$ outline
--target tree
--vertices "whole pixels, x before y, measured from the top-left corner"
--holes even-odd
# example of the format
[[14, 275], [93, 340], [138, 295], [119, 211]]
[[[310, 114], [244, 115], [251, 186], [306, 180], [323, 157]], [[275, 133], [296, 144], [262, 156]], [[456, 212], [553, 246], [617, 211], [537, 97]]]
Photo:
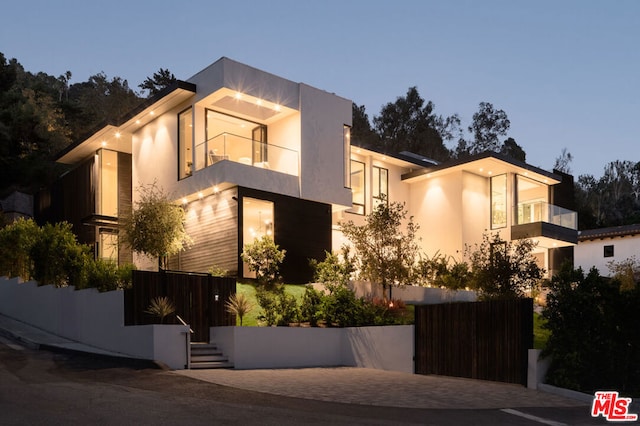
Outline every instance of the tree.
[[340, 224], [341, 231], [350, 242], [354, 250], [354, 260], [360, 277], [382, 285], [383, 290], [389, 289], [390, 293], [393, 286], [400, 286], [411, 284], [413, 269], [416, 262], [419, 248], [416, 239], [416, 233], [419, 228], [411, 216], [406, 223], [406, 231], [402, 232], [401, 227], [406, 218], [407, 212], [403, 203], [394, 202], [389, 204], [384, 200], [367, 216], [364, 225], [357, 225], [352, 221]]
[[467, 155], [473, 155], [489, 151], [500, 152], [502, 147], [499, 141], [499, 136], [505, 136], [510, 126], [510, 122], [506, 113], [502, 110], [496, 110], [492, 104], [487, 102], [481, 102], [477, 111], [473, 116], [473, 120], [468, 129], [473, 138], [470, 142], [461, 139], [456, 150], [458, 158]]
[[167, 69], [160, 68], [159, 71], [155, 72], [152, 77], [147, 77], [138, 87], [144, 90], [149, 90], [148, 98], [158, 93], [164, 89], [164, 88], [168, 87], [176, 81], [176, 76]]
[[352, 117], [351, 140], [352, 144], [358, 146], [369, 149], [379, 149], [380, 145], [380, 138], [373, 129], [370, 122], [364, 106], [359, 106], [353, 102], [352, 107]]
[[268, 235], [264, 236], [245, 246], [241, 255], [242, 259], [248, 266], [250, 270], [256, 273], [256, 280], [265, 287], [271, 288], [275, 285], [279, 278], [279, 266], [283, 261], [287, 250], [281, 249], [274, 241], [272, 237]]
[[519, 146], [513, 138], [509, 138], [504, 141], [502, 146], [499, 152], [521, 162], [526, 162], [526, 154], [520, 145]]
[[396, 102], [386, 104], [382, 109], [379, 116], [374, 117], [373, 121], [375, 129], [379, 137], [382, 150], [389, 153], [398, 153], [402, 151], [408, 151], [440, 161], [444, 161], [450, 158], [450, 153], [443, 143], [443, 139], [437, 128], [447, 127], [445, 123], [453, 121], [437, 116], [433, 111], [435, 106], [431, 101], [427, 102], [420, 96], [416, 87], [410, 87], [405, 96], [397, 98]]
[[560, 156], [556, 158], [553, 168], [555, 170], [557, 170], [567, 174], [571, 174], [570, 163], [572, 162], [573, 158], [572, 154], [568, 151], [566, 147], [562, 149]]
[[131, 214], [124, 220], [124, 241], [135, 251], [159, 259], [159, 266], [163, 269], [166, 265], [166, 257], [176, 254], [190, 245], [192, 241], [184, 228], [185, 210], [179, 205], [173, 203], [165, 192], [154, 183], [149, 185], [142, 185], [139, 189], [140, 199], [136, 202]]
[[481, 245], [475, 245], [475, 251], [468, 246], [465, 253], [469, 259], [471, 274], [469, 286], [479, 291], [481, 299], [508, 298], [520, 298], [530, 296], [537, 292], [544, 270], [539, 267], [532, 252], [536, 245], [531, 239], [524, 239], [513, 242], [502, 240], [498, 233], [491, 235], [484, 233]]

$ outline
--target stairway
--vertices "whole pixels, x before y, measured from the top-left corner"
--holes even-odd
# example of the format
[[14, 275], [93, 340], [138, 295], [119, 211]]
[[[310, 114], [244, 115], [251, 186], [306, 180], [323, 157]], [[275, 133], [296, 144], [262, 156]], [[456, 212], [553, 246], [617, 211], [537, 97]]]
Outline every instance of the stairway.
[[214, 343], [192, 342], [190, 346], [191, 355], [190, 360], [190, 369], [203, 369], [226, 368], [233, 368], [233, 364], [229, 362], [227, 356], [226, 358]]

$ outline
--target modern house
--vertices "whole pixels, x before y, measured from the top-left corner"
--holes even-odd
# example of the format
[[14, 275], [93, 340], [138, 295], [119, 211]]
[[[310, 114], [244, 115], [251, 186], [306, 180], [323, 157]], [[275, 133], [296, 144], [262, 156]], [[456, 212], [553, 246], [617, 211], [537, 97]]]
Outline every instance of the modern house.
[[595, 229], [580, 231], [578, 237], [578, 244], [575, 249], [574, 260], [574, 265], [576, 268], [581, 267], [586, 274], [593, 266], [599, 271], [602, 276], [609, 276], [610, 272], [608, 266], [608, 262], [621, 262], [636, 256], [640, 253], [640, 224], [629, 225]]
[[333, 249], [337, 249], [345, 242], [339, 232], [338, 222], [349, 220], [359, 223], [380, 201], [382, 193], [388, 201], [403, 202], [408, 213], [420, 227], [418, 232], [422, 249], [429, 257], [437, 253], [461, 260], [466, 246], [473, 246], [480, 243], [484, 232], [498, 232], [504, 241], [530, 238], [537, 242], [535, 253], [539, 263], [549, 274], [559, 268], [565, 259], [572, 260], [573, 248], [577, 242], [577, 214], [573, 210], [573, 177], [558, 172], [552, 173], [496, 153], [489, 152], [463, 159], [440, 164], [434, 161], [405, 152], [395, 156], [386, 155], [353, 146], [351, 158], [351, 185], [353, 193], [353, 208], [334, 214], [334, 230]]
[[352, 101], [301, 83], [296, 83], [223, 57], [188, 80], [176, 82], [119, 121], [106, 125], [61, 153], [56, 160], [74, 167], [36, 201], [37, 216], [42, 220], [66, 220], [72, 223], [80, 241], [93, 244], [97, 256], [125, 262], [133, 260], [141, 268], [157, 266], [157, 261], [142, 258], [119, 244], [119, 228], [122, 218], [140, 198], [140, 185], [157, 185], [185, 207], [187, 215], [186, 227], [195, 244], [169, 261], [170, 269], [205, 272], [214, 265], [242, 277], [251, 277], [240, 256], [244, 245], [263, 235], [272, 235], [276, 243], [287, 252], [281, 271], [286, 282], [303, 283], [311, 279], [309, 258], [322, 259], [325, 251], [339, 249], [343, 242], [338, 223], [345, 220], [361, 221], [380, 200], [402, 201], [419, 226], [424, 253], [461, 256], [465, 245], [481, 242], [483, 231], [500, 232], [503, 239], [533, 238], [538, 241], [537, 256], [546, 270], [554, 270], [563, 258], [572, 257], [572, 248], [577, 242], [577, 216], [570, 210], [571, 176], [545, 171], [492, 152], [442, 165], [406, 152], [392, 157], [350, 145]]

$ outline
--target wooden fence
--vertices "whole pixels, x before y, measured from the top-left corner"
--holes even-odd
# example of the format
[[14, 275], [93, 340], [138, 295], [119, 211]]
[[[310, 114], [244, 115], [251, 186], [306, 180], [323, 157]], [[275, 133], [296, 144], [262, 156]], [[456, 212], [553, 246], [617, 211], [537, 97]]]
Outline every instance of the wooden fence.
[[142, 271], [133, 271], [133, 287], [125, 291], [124, 297], [125, 303], [125, 325], [138, 325], [159, 323], [159, 318], [146, 312], [153, 298], [162, 296], [166, 296], [175, 306], [175, 313], [165, 318], [164, 323], [171, 324], [179, 324], [176, 315], [180, 316], [191, 328], [194, 332], [191, 337], [192, 341], [201, 342], [209, 342], [209, 327], [217, 326], [235, 325], [235, 317], [227, 312], [224, 304], [235, 291], [236, 287], [236, 278], [216, 277], [206, 274], [187, 273], [175, 271], [162, 271], [158, 272]]
[[419, 374], [433, 374], [522, 384], [526, 386], [527, 377], [528, 349], [533, 348], [533, 299], [516, 299], [479, 302], [415, 306], [415, 372]]

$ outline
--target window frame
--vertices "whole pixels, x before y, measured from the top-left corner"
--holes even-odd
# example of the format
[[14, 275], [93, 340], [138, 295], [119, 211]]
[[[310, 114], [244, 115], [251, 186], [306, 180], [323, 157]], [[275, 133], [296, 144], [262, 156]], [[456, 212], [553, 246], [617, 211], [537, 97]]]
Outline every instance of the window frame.
[[[350, 213], [361, 215], [366, 215], [366, 172], [367, 170], [366, 163], [355, 159], [350, 159], [351, 166], [350, 167], [350, 181], [352, 193], [352, 208], [346, 211]], [[362, 202], [354, 202], [353, 191], [353, 184], [352, 180], [353, 176], [353, 169], [354, 171], [353, 163], [357, 163], [362, 165]]]

